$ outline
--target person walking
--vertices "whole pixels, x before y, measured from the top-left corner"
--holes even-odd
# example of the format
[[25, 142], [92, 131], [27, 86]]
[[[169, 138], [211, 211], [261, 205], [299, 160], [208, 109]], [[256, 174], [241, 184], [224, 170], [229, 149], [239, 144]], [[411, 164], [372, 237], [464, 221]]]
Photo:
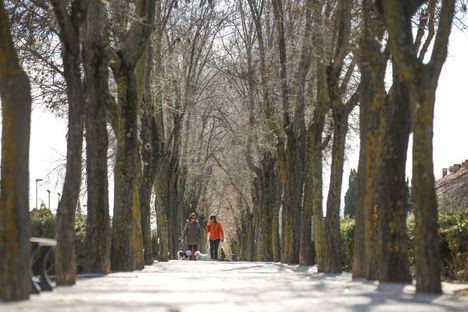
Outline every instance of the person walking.
[[202, 231], [195, 212], [194, 212], [189, 215], [189, 217], [184, 227], [183, 234], [183, 238], [187, 247], [187, 249], [191, 251], [191, 255], [189, 259], [194, 260], [195, 259], [194, 255], [195, 251], [197, 251], [201, 241]]
[[218, 249], [220, 242], [224, 242], [224, 233], [222, 225], [217, 220], [217, 216], [213, 214], [209, 216], [209, 221], [207, 225], [206, 226], [206, 230], [209, 234], [210, 250], [210, 256], [212, 260], [218, 260]]

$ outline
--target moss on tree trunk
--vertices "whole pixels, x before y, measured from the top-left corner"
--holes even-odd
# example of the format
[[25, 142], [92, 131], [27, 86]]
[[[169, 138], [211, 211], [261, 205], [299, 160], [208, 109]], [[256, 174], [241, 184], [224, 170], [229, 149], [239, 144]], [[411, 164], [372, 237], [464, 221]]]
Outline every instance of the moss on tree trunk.
[[0, 217], [0, 300], [8, 301], [28, 299], [31, 291], [30, 262], [31, 247], [29, 242], [30, 232], [29, 205], [29, 148], [30, 134], [31, 102], [30, 84], [28, 78], [19, 65], [16, 53], [13, 46], [9, 28], [8, 18], [4, 9], [3, 1], [0, 1], [0, 58], [0, 93], [2, 105], [2, 139]]
[[84, 42], [84, 59], [85, 79], [87, 91], [87, 108], [85, 113], [86, 143], [87, 198], [86, 239], [86, 256], [85, 271], [96, 273], [109, 273], [111, 269], [110, 260], [110, 252], [111, 240], [108, 195], [108, 166], [107, 161], [108, 143], [107, 122], [106, 115], [109, 92], [108, 87], [108, 59], [105, 52], [108, 42], [108, 35], [105, 31], [107, 21], [106, 8], [101, 2], [93, 2], [90, 7], [87, 22], [86, 34]]

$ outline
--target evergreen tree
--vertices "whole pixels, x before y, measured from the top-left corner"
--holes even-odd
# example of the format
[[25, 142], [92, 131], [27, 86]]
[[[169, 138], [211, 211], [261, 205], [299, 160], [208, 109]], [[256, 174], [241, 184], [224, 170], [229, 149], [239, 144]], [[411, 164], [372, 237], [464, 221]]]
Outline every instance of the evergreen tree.
[[355, 215], [356, 201], [355, 202], [356, 194], [357, 172], [355, 169], [351, 169], [351, 171], [349, 177], [349, 186], [347, 192], [346, 191], [344, 202], [345, 202], [344, 211], [344, 215], [350, 217], [354, 217]]
[[409, 214], [413, 213], [413, 200], [412, 191], [412, 187], [408, 178], [407, 177], [406, 184], [406, 199], [407, 203], [405, 211], [406, 218]]

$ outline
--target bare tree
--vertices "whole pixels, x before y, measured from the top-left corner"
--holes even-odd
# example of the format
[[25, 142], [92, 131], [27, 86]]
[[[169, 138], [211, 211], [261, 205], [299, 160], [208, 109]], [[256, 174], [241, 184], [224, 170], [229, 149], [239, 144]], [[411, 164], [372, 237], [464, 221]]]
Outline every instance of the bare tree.
[[67, 163], [66, 174], [61, 198], [58, 206], [56, 230], [57, 246], [55, 252], [55, 266], [57, 283], [61, 285], [74, 284], [76, 279], [75, 234], [74, 228], [75, 212], [79, 195], [81, 180], [83, 129], [84, 86], [81, 75], [81, 67], [80, 28], [86, 16], [88, 4], [88, 0], [76, 0], [71, 3], [71, 13], [67, 13], [67, 2], [51, 0], [60, 29], [59, 37], [62, 43], [63, 71], [67, 87], [68, 111]]

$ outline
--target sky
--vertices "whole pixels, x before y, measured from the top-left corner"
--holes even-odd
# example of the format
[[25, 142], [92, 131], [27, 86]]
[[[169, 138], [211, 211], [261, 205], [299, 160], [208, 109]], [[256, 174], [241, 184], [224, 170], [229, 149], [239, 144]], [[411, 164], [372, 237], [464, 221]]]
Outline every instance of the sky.
[[[437, 180], [442, 174], [442, 169], [455, 163], [459, 163], [468, 158], [468, 146], [467, 142], [468, 128], [468, 77], [468, 34], [454, 28], [450, 37], [449, 54], [441, 74], [436, 95], [434, 126], [434, 173]], [[67, 120], [56, 117], [39, 106], [35, 104], [32, 115], [30, 158], [30, 208], [36, 207], [36, 179], [44, 179], [37, 183], [38, 203], [44, 202], [48, 206], [48, 190], [50, 190], [51, 210], [56, 211], [58, 200], [58, 193], [62, 193], [62, 186], [57, 181], [57, 167], [65, 163], [66, 147], [66, 132]], [[352, 141], [353, 151], [347, 155], [347, 160], [345, 164], [343, 179], [343, 198], [348, 186], [348, 176], [351, 168], [357, 168], [359, 150], [357, 141]], [[411, 143], [408, 156], [407, 172], [411, 173]], [[113, 199], [110, 195], [110, 208], [112, 209]], [[326, 191], [328, 182], [324, 181], [324, 191]]]

